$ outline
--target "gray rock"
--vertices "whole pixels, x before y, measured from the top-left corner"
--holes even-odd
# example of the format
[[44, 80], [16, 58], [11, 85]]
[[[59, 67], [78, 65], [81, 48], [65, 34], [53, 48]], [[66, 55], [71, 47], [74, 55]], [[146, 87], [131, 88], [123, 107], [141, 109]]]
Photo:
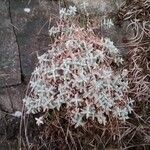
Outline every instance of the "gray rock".
[[1, 88], [0, 91], [0, 107], [1, 113], [14, 113], [16, 111], [21, 111], [22, 109], [22, 99], [24, 98], [25, 92], [25, 87], [22, 85], [18, 85], [20, 86], [15, 86], [7, 88]]
[[9, 14], [9, 7], [8, 2], [1, 0], [0, 1], [0, 39], [0, 87], [8, 86], [13, 85], [20, 84], [21, 82], [20, 63], [18, 47], [16, 40], [15, 34], [13, 28]]
[[[49, 22], [51, 15], [55, 16], [58, 12], [58, 7], [57, 3], [50, 1], [46, 0], [40, 1], [30, 1], [30, 3], [27, 2], [29, 1], [24, 0], [20, 1], [12, 0], [10, 2], [10, 10], [12, 18], [13, 25], [16, 27], [15, 29], [20, 51], [21, 66], [22, 70], [22, 74], [25, 79], [25, 80], [29, 78], [36, 65], [37, 61], [37, 53], [40, 55], [47, 51], [48, 49], [48, 45], [50, 44], [51, 40], [50, 36], [48, 34], [48, 29], [51, 24], [51, 22]], [[25, 12], [24, 9], [29, 7], [30, 11], [31, 12]]]
[[[51, 24], [49, 21], [50, 17], [51, 16], [58, 13], [58, 7], [57, 3], [54, 3], [47, 0], [39, 1], [28, 1], [24, 0], [20, 1], [13, 0], [9, 1], [10, 3], [7, 1], [0, 0], [0, 35], [1, 33], [0, 40], [0, 85], [2, 88], [0, 88], [0, 118], [6, 114], [14, 113], [16, 111], [21, 111], [22, 107], [22, 100], [25, 95], [25, 90], [27, 85], [23, 84], [30, 78], [32, 72], [36, 65], [37, 61], [37, 57], [36, 52], [40, 55], [48, 50], [48, 46], [52, 40], [51, 39], [48, 34], [48, 29]], [[21, 82], [21, 73], [26, 80]], [[24, 11], [25, 8], [30, 8], [31, 11], [29, 12]], [[7, 85], [8, 86], [4, 88], [5, 87], [3, 86]], [[10, 86], [12, 85], [18, 85], [16, 86]]]

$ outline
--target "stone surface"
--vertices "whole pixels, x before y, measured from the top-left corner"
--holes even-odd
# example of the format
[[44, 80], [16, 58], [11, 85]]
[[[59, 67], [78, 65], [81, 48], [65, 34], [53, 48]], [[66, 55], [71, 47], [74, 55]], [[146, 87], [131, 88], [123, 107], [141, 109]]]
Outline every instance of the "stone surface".
[[22, 107], [22, 100], [24, 97], [25, 93], [25, 89], [27, 89], [22, 85], [18, 85], [20, 86], [15, 86], [7, 88], [1, 88], [0, 91], [0, 110], [2, 110], [2, 114], [4, 112], [8, 113], [12, 113], [16, 111], [21, 111]]
[[15, 34], [13, 30], [13, 26], [11, 25], [11, 21], [9, 13], [9, 6], [8, 2], [1, 0], [0, 1], [0, 87], [15, 85], [21, 83], [20, 63], [19, 56], [18, 46], [16, 40]]
[[[13, 25], [15, 26], [17, 39], [19, 45], [20, 51], [20, 58], [21, 62], [22, 74], [25, 80], [30, 77], [30, 76], [36, 65], [37, 61], [37, 53], [40, 55], [47, 51], [48, 49], [48, 45], [50, 44], [51, 40], [50, 36], [48, 34], [48, 30], [49, 26], [53, 23], [50, 22], [50, 18], [58, 13], [58, 6], [55, 2], [46, 0], [40, 1], [28, 1], [24, 0], [20, 1], [12, 0], [10, 2], [10, 10], [12, 18]], [[30, 12], [28, 13], [24, 11], [24, 8], [29, 8]]]
[[[37, 51], [39, 55], [40, 55], [47, 51], [50, 43], [51, 39], [48, 34], [48, 29], [52, 22], [49, 22], [51, 16], [57, 16], [58, 10], [58, 4], [47, 0], [39, 1], [31, 1], [21, 0], [23, 1], [9, 0], [11, 1], [0, 0], [0, 42], [0, 119], [6, 114], [10, 114], [16, 111], [21, 111], [22, 107], [22, 99], [24, 98], [27, 85], [32, 72], [36, 65], [37, 61]], [[30, 12], [23, 11], [26, 8], [30, 8]]]

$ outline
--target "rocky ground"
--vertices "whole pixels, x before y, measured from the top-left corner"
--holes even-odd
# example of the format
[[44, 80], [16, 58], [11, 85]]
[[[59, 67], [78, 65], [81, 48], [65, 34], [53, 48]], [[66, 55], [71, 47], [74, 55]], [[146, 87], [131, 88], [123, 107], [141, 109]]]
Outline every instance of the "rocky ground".
[[[50, 24], [49, 22], [50, 16], [57, 15], [59, 11], [55, 11], [59, 8], [58, 7], [55, 2], [47, 1], [29, 1], [23, 0], [25, 1], [7, 0], [0, 0], [0, 149], [9, 149], [9, 144], [14, 147], [10, 140], [14, 140], [17, 136], [19, 128], [19, 124], [20, 120], [17, 118], [10, 115], [16, 111], [22, 111], [22, 100], [24, 96], [28, 81], [37, 61], [36, 56], [37, 58], [37, 53], [40, 55], [44, 53], [48, 49], [48, 45], [51, 41], [51, 40], [48, 34], [48, 28]], [[25, 12], [24, 8], [30, 8], [30, 13]], [[9, 140], [8, 144], [3, 142]]]

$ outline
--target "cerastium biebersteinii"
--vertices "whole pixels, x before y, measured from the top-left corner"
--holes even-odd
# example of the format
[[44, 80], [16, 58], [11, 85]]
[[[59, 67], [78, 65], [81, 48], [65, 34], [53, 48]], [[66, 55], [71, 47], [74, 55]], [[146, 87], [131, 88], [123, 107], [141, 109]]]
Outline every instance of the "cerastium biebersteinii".
[[[32, 74], [29, 86], [30, 87], [27, 95], [23, 100], [27, 110], [27, 113], [36, 113], [42, 111], [44, 112], [51, 109], [56, 109], [59, 111], [62, 105], [67, 112], [66, 118], [67, 117], [75, 127], [82, 126], [89, 120], [97, 120], [101, 124], [106, 125], [109, 117], [113, 117], [124, 121], [128, 118], [128, 114], [131, 113], [133, 102], [128, 95], [128, 70], [122, 69], [123, 61], [119, 49], [115, 47], [112, 41], [108, 38], [98, 38], [90, 28], [82, 28], [71, 19], [75, 16], [77, 9], [71, 6], [68, 9], [64, 8], [60, 10], [60, 20], [58, 26], [54, 27], [54, 26], [49, 30], [49, 34], [55, 37], [55, 41], [52, 45], [50, 50], [38, 57], [39, 62]], [[43, 117], [41, 122], [43, 123]]]

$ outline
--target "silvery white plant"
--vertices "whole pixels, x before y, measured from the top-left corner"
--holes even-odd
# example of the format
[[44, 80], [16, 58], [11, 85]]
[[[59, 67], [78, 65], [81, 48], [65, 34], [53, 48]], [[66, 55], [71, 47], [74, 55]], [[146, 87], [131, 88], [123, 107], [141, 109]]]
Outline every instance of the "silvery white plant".
[[112, 56], [110, 57], [114, 57], [112, 58], [114, 59], [116, 64], [118, 65], [119, 64], [123, 64], [123, 60], [121, 56], [120, 58], [120, 53], [118, 48], [114, 45], [113, 41], [112, 41], [108, 38], [104, 38], [104, 45], [107, 49], [108, 53]]
[[[23, 100], [27, 110], [27, 113], [35, 113], [52, 109], [56, 109], [59, 111], [63, 104], [65, 104], [65, 108], [67, 112], [67, 117], [76, 127], [85, 125], [85, 124], [89, 119], [96, 120], [101, 124], [106, 125], [108, 120], [108, 116], [112, 116], [121, 120], [125, 121], [128, 117], [128, 116], [132, 111], [133, 100], [127, 97], [128, 89], [127, 70], [113, 70], [112, 61], [118, 65], [118, 66], [122, 64], [122, 58], [119, 52], [119, 49], [115, 47], [113, 43], [109, 38], [101, 39], [95, 36], [93, 32], [84, 29], [74, 24], [71, 24], [68, 29], [68, 32], [64, 32], [59, 42], [53, 46], [48, 52], [38, 57], [39, 62], [32, 75], [29, 85], [30, 85], [30, 89], [27, 96]], [[62, 16], [66, 15], [65, 13], [74, 15], [75, 9], [71, 7], [69, 12], [66, 8], [61, 10]], [[62, 26], [62, 31], [66, 29], [66, 25]], [[51, 33], [56, 33], [55, 30], [51, 29]]]
[[24, 12], [29, 13], [30, 13], [31, 9], [29, 8], [24, 8]]
[[59, 12], [60, 16], [61, 19], [65, 19], [69, 17], [72, 17], [76, 15], [77, 9], [75, 6], [69, 6], [69, 8], [68, 9], [64, 8], [61, 8]]
[[101, 27], [102, 26], [105, 28], [110, 28], [114, 26], [114, 24], [111, 18], [107, 18], [105, 16], [101, 23]]
[[61, 32], [61, 28], [60, 27], [56, 27], [52, 26], [49, 31], [49, 35], [51, 36]]

